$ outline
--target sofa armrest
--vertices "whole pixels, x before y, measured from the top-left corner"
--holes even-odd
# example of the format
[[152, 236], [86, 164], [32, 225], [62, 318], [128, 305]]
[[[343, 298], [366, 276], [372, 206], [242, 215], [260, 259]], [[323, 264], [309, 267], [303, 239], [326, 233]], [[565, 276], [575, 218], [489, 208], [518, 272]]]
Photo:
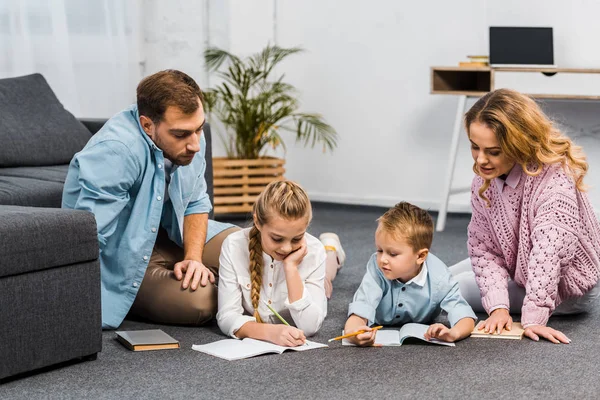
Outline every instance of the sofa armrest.
[[99, 255], [99, 247], [96, 222], [94, 215], [87, 211], [56, 208], [28, 207], [4, 205], [0, 205], [0, 278], [43, 270], [76, 263], [97, 260]]
[[107, 119], [95, 118], [78, 118], [79, 121], [93, 134], [97, 133], [107, 121]]

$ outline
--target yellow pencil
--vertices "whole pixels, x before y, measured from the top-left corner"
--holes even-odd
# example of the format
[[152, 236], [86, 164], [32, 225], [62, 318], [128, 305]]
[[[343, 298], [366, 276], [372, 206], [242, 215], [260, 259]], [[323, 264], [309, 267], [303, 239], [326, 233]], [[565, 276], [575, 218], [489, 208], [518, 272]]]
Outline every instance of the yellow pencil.
[[[339, 340], [350, 337], [357, 336], [357, 335], [370, 331], [364, 330], [360, 330], [358, 331], [330, 339], [329, 338], [328, 342], [336, 341], [334, 340]], [[371, 329], [371, 331], [375, 331], [380, 329], [384, 326], [376, 326]]]

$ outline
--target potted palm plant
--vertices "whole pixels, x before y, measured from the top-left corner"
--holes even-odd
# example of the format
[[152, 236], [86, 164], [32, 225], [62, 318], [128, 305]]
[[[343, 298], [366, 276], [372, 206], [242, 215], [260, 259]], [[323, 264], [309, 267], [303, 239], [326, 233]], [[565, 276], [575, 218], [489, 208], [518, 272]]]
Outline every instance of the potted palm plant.
[[214, 212], [218, 214], [251, 211], [254, 200], [267, 184], [274, 180], [283, 179], [285, 159], [266, 156], [268, 149], [286, 148], [282, 135], [285, 131], [295, 136], [296, 140], [312, 147], [319, 142], [325, 151], [331, 151], [336, 147], [337, 133], [319, 114], [301, 112], [296, 89], [283, 81], [283, 75], [271, 79], [275, 67], [286, 58], [303, 50], [299, 48], [283, 48], [270, 44], [261, 51], [246, 58], [238, 57], [222, 49], [211, 47], [204, 52], [206, 66], [221, 78], [221, 83], [205, 91], [205, 105], [210, 117], [217, 116], [226, 131], [220, 135], [228, 157], [213, 157], [214, 185]]

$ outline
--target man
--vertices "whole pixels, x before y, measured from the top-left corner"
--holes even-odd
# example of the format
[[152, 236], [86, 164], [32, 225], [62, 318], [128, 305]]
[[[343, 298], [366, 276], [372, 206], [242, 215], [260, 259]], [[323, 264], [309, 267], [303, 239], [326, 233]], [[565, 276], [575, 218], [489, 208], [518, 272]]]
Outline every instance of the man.
[[118, 328], [127, 314], [161, 323], [200, 325], [213, 318], [217, 309], [215, 278], [221, 246], [224, 239], [239, 228], [207, 219], [211, 206], [204, 177], [206, 166], [205, 154], [206, 144], [202, 131], [205, 122], [201, 90], [193, 79], [180, 71], [166, 70], [144, 78], [137, 87], [137, 103], [111, 118], [103, 127], [71, 161], [63, 192], [62, 208], [89, 210], [96, 216], [100, 251], [103, 328]]

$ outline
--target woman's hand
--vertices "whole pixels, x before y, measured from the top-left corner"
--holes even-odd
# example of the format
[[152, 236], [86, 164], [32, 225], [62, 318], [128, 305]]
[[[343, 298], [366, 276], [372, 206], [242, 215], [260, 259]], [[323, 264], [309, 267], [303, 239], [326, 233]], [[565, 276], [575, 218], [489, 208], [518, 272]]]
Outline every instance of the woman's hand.
[[456, 330], [454, 331], [451, 329], [440, 323], [435, 323], [430, 325], [424, 336], [426, 340], [435, 339], [447, 342], [454, 342], [458, 340], [460, 335]]
[[512, 319], [510, 315], [508, 310], [504, 308], [500, 308], [495, 310], [490, 314], [489, 318], [485, 320], [480, 322], [477, 326], [478, 331], [483, 329], [485, 333], [501, 333], [504, 328], [509, 331], [512, 329]]
[[372, 328], [366, 326], [358, 326], [357, 328], [345, 333], [347, 334], [356, 332], [361, 330], [366, 332], [347, 338], [350, 342], [358, 346], [364, 347], [369, 346], [375, 346], [374, 344], [377, 331], [372, 330]]
[[306, 338], [303, 331], [295, 327], [280, 324], [270, 325], [271, 330], [270, 341], [275, 344], [282, 346], [290, 347], [294, 347], [302, 345], [306, 343]]
[[524, 331], [524, 335], [535, 341], [539, 341], [539, 338], [542, 337], [553, 343], [557, 344], [561, 343], [568, 344], [572, 341], [561, 332], [557, 330], [551, 328], [547, 326], [539, 325], [533, 325], [528, 327]]

